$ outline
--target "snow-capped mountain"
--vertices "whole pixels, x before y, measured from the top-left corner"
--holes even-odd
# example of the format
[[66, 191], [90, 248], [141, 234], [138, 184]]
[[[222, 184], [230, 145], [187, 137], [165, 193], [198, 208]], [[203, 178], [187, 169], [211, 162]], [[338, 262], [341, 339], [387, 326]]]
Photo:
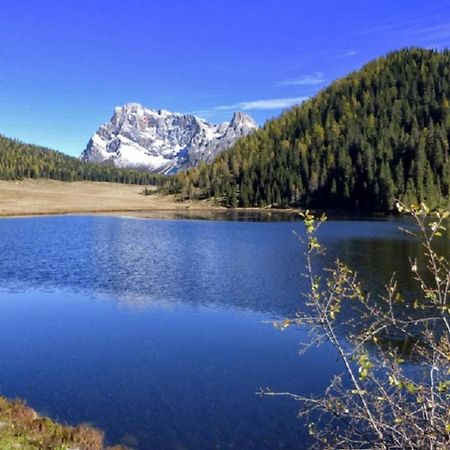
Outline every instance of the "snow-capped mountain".
[[175, 113], [163, 110], [153, 110], [136, 103], [131, 103], [116, 108], [113, 116], [109, 122], [103, 125], [99, 129], [92, 137], [80, 157], [83, 161], [106, 163], [112, 163], [115, 167], [132, 168], [144, 168], [154, 172], [167, 173], [173, 173], [196, 165], [201, 161], [210, 162], [221, 152], [235, 143], [237, 139], [254, 131], [258, 126], [254, 120], [248, 115], [240, 112], [234, 113], [230, 122], [217, 125], [210, 124], [204, 120], [192, 115]]

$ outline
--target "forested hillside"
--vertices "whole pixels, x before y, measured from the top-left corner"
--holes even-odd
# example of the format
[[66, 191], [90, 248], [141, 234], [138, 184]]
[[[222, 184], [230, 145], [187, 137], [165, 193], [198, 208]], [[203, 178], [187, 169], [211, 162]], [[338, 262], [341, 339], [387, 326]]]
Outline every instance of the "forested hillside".
[[88, 180], [93, 181], [104, 181], [131, 184], [155, 184], [162, 176], [134, 170], [117, 169], [111, 166], [87, 163], [59, 152], [27, 144], [1, 136], [0, 137], [0, 179], [8, 180], [26, 178], [46, 178], [64, 181]]
[[166, 189], [181, 192], [186, 196], [198, 195], [215, 198], [229, 206], [280, 206], [297, 205], [324, 208], [357, 208], [369, 210], [392, 210], [395, 198], [400, 198], [407, 203], [422, 201], [433, 207], [449, 203], [450, 177], [449, 145], [450, 127], [450, 51], [441, 52], [414, 48], [391, 53], [368, 64], [359, 71], [333, 83], [313, 98], [286, 112], [281, 117], [267, 123], [264, 128], [243, 139], [212, 163], [178, 175], [167, 182]]

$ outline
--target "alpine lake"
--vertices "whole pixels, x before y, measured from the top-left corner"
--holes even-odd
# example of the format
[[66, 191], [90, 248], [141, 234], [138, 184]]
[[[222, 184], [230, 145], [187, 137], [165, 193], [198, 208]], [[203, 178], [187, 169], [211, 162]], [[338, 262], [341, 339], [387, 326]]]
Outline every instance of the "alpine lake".
[[[192, 218], [161, 220], [98, 216], [65, 216], [0, 219], [0, 393], [10, 398], [22, 398], [39, 413], [68, 424], [88, 423], [104, 431], [109, 444], [124, 444], [136, 449], [306, 449], [310, 441], [304, 422], [297, 417], [300, 404], [286, 397], [262, 397], [256, 394], [262, 387], [310, 396], [323, 392], [334, 375], [344, 371], [329, 344], [311, 349], [299, 357], [300, 343], [308, 340], [308, 328], [275, 329], [272, 322], [293, 316], [305, 304], [304, 249], [297, 236], [305, 233], [299, 216], [245, 213], [200, 219]], [[367, 288], [376, 290], [386, 284], [394, 270], [404, 289], [414, 292], [408, 259], [420, 255], [420, 244], [398, 228], [411, 225], [410, 219], [394, 217], [339, 217], [329, 219], [321, 228], [318, 236], [328, 252], [317, 262], [326, 268], [337, 256], [356, 269]], [[441, 244], [449, 253], [449, 238], [445, 235]]]

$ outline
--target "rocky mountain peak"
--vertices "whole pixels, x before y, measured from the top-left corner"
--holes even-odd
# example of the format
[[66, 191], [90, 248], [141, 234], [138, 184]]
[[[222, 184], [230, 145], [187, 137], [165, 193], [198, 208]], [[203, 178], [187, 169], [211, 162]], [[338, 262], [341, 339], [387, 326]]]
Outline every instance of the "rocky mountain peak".
[[232, 117], [231, 122], [232, 123], [239, 123], [247, 125], [254, 126], [258, 127], [257, 123], [254, 120], [250, 115], [244, 112], [235, 112]]
[[230, 122], [218, 125], [211, 124], [190, 114], [173, 113], [162, 109], [157, 110], [146, 108], [138, 103], [129, 103], [123, 106], [115, 108], [113, 116], [110, 121], [101, 126], [92, 137], [81, 155], [81, 160], [93, 162], [113, 164], [118, 167], [143, 168], [151, 171], [163, 173], [173, 173], [196, 165], [201, 161], [210, 162], [221, 152], [233, 145], [239, 138], [247, 135], [259, 127], [248, 114], [239, 112], [235, 113]]

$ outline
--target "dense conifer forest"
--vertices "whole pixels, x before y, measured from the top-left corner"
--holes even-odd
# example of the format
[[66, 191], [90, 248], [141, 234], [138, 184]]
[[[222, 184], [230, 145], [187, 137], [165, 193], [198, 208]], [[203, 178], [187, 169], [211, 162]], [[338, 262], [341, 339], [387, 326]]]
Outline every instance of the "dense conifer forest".
[[212, 197], [223, 204], [235, 207], [287, 206], [296, 205], [323, 208], [338, 208], [388, 211], [393, 209], [395, 197], [407, 203], [425, 202], [432, 207], [449, 205], [450, 179], [449, 141], [450, 135], [450, 51], [437, 51], [413, 48], [391, 53], [368, 64], [359, 71], [333, 83], [316, 96], [267, 123], [262, 129], [243, 139], [209, 165], [203, 164], [199, 167], [166, 180], [164, 189], [190, 197], [195, 196]]
[[82, 180], [112, 182], [131, 184], [156, 184], [162, 176], [135, 170], [118, 169], [111, 166], [87, 163], [81, 161], [75, 157], [71, 157], [59, 152], [32, 145], [22, 143], [16, 140], [10, 139], [0, 135], [0, 179], [9, 180], [28, 178], [45, 178], [64, 181], [77, 181]]

